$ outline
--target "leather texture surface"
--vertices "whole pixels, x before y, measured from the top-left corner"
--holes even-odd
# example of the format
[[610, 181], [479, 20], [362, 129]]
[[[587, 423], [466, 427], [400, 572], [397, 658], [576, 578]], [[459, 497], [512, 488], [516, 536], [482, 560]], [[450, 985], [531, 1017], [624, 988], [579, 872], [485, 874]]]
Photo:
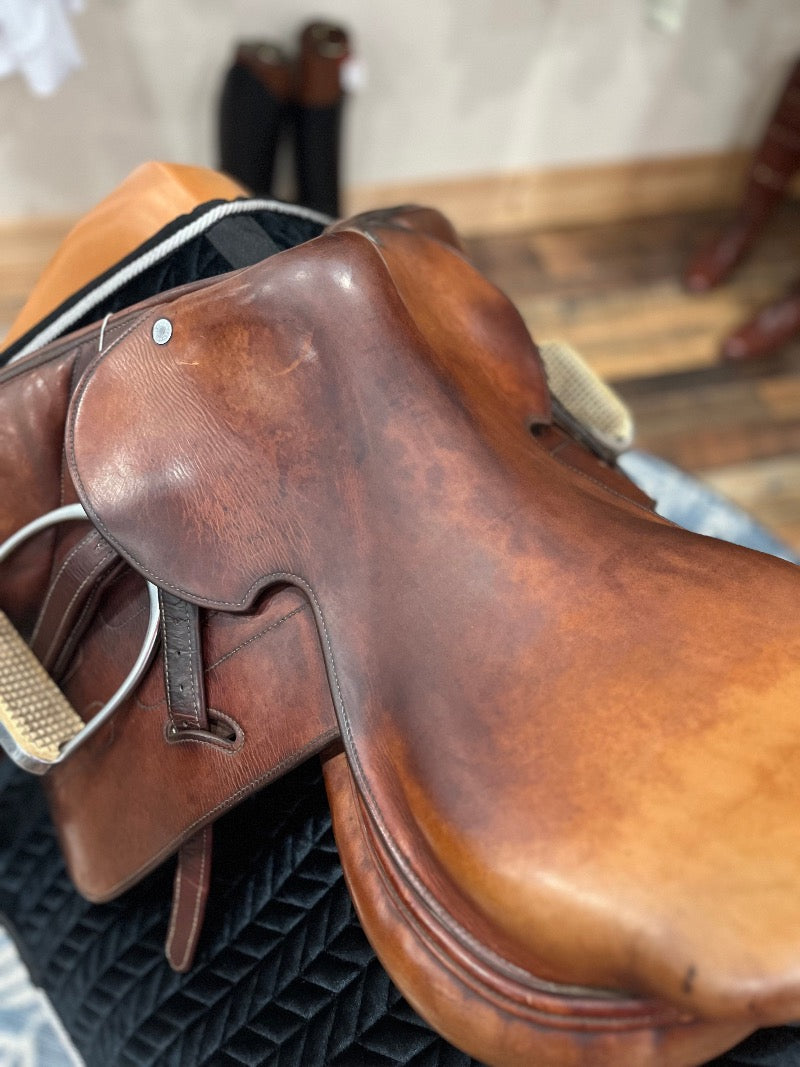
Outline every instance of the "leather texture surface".
[[[214, 898], [223, 893], [210, 918], [212, 954], [203, 951], [191, 977], [184, 982], [167, 967], [163, 954], [170, 894], [168, 867], [108, 907], [92, 905], [77, 896], [67, 879], [37, 783], [5, 766], [8, 790], [0, 794], [0, 907], [14, 924], [33, 972], [42, 982], [89, 1064], [254, 1063], [296, 1064], [411, 1063], [461, 1067], [470, 1061], [428, 1028], [402, 1000], [373, 955], [353, 915], [334, 848], [318, 770], [310, 765], [259, 796], [255, 807], [245, 806], [228, 834], [219, 826]], [[217, 254], [219, 244], [201, 233], [96, 306], [95, 318], [177, 283], [227, 270], [232, 266]], [[260, 211], [252, 215], [280, 248], [307, 238], [320, 228], [306, 219]], [[113, 598], [104, 613], [114, 624], [112, 654], [124, 658]], [[46, 424], [27, 429], [20, 442], [26, 450], [38, 431], [53, 430]], [[202, 210], [156, 237], [170, 236], [202, 217]], [[229, 900], [229, 886], [236, 877], [244, 878], [238, 897]], [[227, 922], [225, 900], [236, 909], [236, 923]], [[290, 621], [303, 606], [287, 608]], [[212, 1016], [202, 1009], [205, 1004], [220, 1010]], [[237, 930], [246, 950], [235, 944]], [[281, 615], [270, 625], [283, 626]]]
[[[303, 601], [292, 591], [265, 599], [262, 608], [245, 619], [218, 618], [204, 626], [207, 680], [214, 737], [187, 731], [168, 742], [165, 732], [166, 674], [156, 664], [138, 695], [139, 716], [112, 721], [48, 784], [73, 878], [90, 899], [112, 896], [182, 844], [206, 823], [261, 782], [324, 745], [336, 731], [314, 627], [303, 614]], [[88, 327], [64, 341], [56, 341], [6, 371], [0, 402], [5, 420], [0, 480], [5, 500], [14, 504], [0, 511], [0, 538], [61, 502], [73, 499], [51, 446], [51, 434], [60, 435], [69, 397], [83, 365], [97, 354], [100, 344], [113, 345], [131, 321], [125, 313], [108, 322]], [[92, 663], [92, 671], [73, 670], [63, 684], [70, 698], [87, 718], [115, 689], [137, 653], [142, 638], [146, 606], [142, 583], [129, 574], [117, 577], [99, 610], [81, 630], [80, 663]], [[47, 586], [84, 540], [86, 525], [73, 524], [25, 546], [0, 573], [0, 595], [19, 631], [30, 638], [43, 603], [48, 616]], [[182, 221], [189, 240], [96, 305], [97, 316], [159, 291], [162, 285], [216, 274], [232, 266], [208, 235], [195, 232], [204, 219], [202, 210]], [[320, 231], [319, 225], [285, 210], [248, 212], [246, 221], [263, 229], [268, 253]], [[260, 703], [242, 697], [250, 691], [266, 693], [272, 687], [270, 715]], [[129, 797], [142, 791], [154, 804], [131, 807]], [[110, 776], [98, 776], [96, 758], [103, 757]], [[226, 712], [233, 704], [245, 709], [235, 722]], [[256, 744], [247, 719], [258, 727], [264, 745]], [[288, 671], [276, 669], [287, 654], [294, 664]], [[180, 238], [180, 226], [156, 238]], [[40, 548], [58, 544], [52, 560]], [[215, 795], [194, 785], [207, 780]], [[279, 659], [268, 669], [263, 655]], [[249, 747], [241, 752], [246, 730]], [[130, 259], [119, 270], [130, 271]]]

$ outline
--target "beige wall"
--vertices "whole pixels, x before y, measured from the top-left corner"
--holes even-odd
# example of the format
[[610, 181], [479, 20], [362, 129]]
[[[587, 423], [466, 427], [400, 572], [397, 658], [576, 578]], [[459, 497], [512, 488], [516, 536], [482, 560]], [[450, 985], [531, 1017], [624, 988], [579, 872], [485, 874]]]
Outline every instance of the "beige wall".
[[713, 151], [752, 142], [792, 57], [800, 52], [800, 3], [796, 0], [689, 0], [685, 27], [676, 36], [653, 29], [646, 19], [646, 0], [330, 0], [327, 4], [296, 0], [87, 0], [86, 11], [74, 21], [87, 64], [50, 100], [33, 99], [17, 76], [0, 81], [0, 218], [83, 211], [143, 159], [157, 157], [214, 164], [214, 108], [220, 80], [236, 37], [272, 37], [290, 45], [302, 20], [322, 12], [349, 24], [368, 69], [367, 89], [350, 101], [346, 130], [346, 181], [356, 185]]

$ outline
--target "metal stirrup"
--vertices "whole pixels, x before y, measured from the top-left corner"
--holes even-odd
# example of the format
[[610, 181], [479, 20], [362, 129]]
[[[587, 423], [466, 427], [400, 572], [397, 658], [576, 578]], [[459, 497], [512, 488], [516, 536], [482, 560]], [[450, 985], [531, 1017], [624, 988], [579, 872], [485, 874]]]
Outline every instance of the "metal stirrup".
[[[158, 641], [160, 614], [157, 588], [148, 581], [149, 619], [142, 647], [129, 673], [114, 694], [88, 723], [84, 723], [4, 613], [0, 612], [0, 746], [18, 766], [40, 776], [68, 757], [104, 723], [136, 687], [149, 667]], [[58, 508], [30, 522], [0, 545], [0, 563], [7, 559], [25, 540], [48, 527], [66, 521], [89, 520], [83, 507], [80, 503]]]

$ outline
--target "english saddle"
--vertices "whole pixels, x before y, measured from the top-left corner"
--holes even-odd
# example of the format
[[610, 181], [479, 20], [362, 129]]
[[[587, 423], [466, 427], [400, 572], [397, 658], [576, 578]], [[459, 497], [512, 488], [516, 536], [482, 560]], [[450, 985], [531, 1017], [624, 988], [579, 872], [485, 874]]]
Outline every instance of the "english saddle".
[[71, 877], [89, 900], [109, 900], [179, 851], [168, 955], [176, 969], [190, 967], [204, 908], [214, 818], [306, 758], [320, 756], [344, 872], [361, 921], [382, 962], [414, 1007], [452, 1043], [491, 1065], [687, 1065], [701, 1063], [760, 1026], [790, 1021], [800, 1015], [797, 784], [800, 624], [797, 570], [791, 564], [680, 530], [654, 514], [646, 498], [615, 468], [609, 443], [551, 394], [544, 364], [514, 306], [470, 265], [445, 219], [425, 209], [400, 209], [337, 222], [318, 238], [226, 276], [160, 294], [18, 358], [0, 373], [0, 603], [5, 611], [0, 718], [6, 751], [44, 778]]

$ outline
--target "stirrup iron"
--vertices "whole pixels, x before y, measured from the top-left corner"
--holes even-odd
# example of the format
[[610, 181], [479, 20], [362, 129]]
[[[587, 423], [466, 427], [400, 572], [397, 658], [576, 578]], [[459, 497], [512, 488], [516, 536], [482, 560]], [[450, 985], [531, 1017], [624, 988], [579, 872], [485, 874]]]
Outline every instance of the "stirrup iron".
[[[5, 614], [0, 611], [0, 746], [17, 765], [34, 774], [41, 775], [64, 760], [101, 726], [137, 686], [150, 664], [158, 640], [159, 620], [158, 591], [152, 583], [148, 582], [149, 620], [142, 647], [131, 670], [115, 693], [89, 722], [84, 723]], [[0, 545], [0, 564], [26, 540], [43, 529], [61, 522], [88, 519], [83, 507], [80, 503], [58, 508], [29, 523]]]

